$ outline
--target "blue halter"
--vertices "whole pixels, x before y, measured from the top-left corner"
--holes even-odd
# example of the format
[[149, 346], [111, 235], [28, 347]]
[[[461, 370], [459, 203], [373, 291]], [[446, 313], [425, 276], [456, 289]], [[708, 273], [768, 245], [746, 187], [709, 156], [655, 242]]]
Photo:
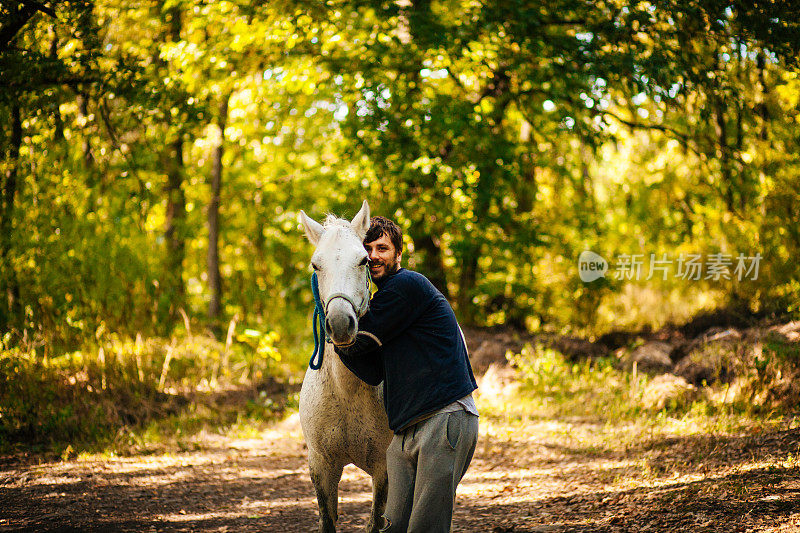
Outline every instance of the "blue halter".
[[[324, 354], [324, 343], [320, 340], [324, 336], [324, 342], [331, 342], [325, 330], [326, 305], [321, 300], [316, 272], [313, 272], [311, 278], [312, 293], [314, 298], [315, 305], [314, 314], [312, 320], [312, 329], [314, 337], [315, 347], [309, 362], [309, 367], [313, 370], [319, 370], [322, 366]], [[368, 307], [369, 295], [361, 307], [357, 307], [346, 294], [336, 293], [329, 298], [328, 303], [335, 298], [339, 297], [347, 300], [352, 306], [359, 318], [365, 313]], [[368, 269], [367, 271], [366, 282], [368, 296], [371, 277]]]
[[[315, 303], [315, 307], [312, 322], [312, 329], [314, 337], [315, 347], [309, 362], [309, 367], [314, 370], [319, 370], [322, 366], [324, 350], [324, 344], [320, 342], [320, 333], [325, 336], [325, 341], [328, 341], [327, 335], [324, 328], [325, 320], [325, 310], [320, 298], [316, 272], [313, 272], [311, 278], [312, 293]], [[314, 362], [318, 356], [318, 363]]]

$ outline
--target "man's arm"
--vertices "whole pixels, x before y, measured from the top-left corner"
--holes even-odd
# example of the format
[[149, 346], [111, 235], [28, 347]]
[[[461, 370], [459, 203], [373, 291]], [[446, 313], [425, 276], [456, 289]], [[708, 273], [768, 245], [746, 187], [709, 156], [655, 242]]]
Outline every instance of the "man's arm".
[[368, 354], [377, 350], [383, 344], [374, 335], [359, 331], [354, 342], [346, 346], [342, 346], [334, 345], [335, 352], [345, 359]]
[[349, 357], [365, 355], [377, 350], [383, 343], [390, 340], [405, 331], [421, 314], [424, 310], [421, 305], [412, 305], [410, 299], [405, 295], [393, 289], [384, 289], [377, 292], [372, 298], [369, 311], [359, 320], [359, 330], [353, 343], [347, 346], [335, 348], [337, 353]]
[[370, 385], [377, 386], [384, 378], [382, 361], [376, 352], [368, 357], [353, 357], [345, 355], [338, 348], [334, 348], [337, 354], [344, 365], [354, 374], [360, 379]]

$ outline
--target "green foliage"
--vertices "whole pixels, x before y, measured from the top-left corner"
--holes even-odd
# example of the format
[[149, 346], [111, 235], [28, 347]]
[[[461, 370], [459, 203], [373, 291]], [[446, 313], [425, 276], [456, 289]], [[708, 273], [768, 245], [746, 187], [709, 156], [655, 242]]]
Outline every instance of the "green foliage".
[[714, 343], [702, 346], [692, 353], [692, 357], [712, 370], [714, 377], [713, 384], [703, 383], [699, 388], [687, 387], [687, 394], [670, 394], [668, 380], [666, 387], [658, 383], [658, 378], [621, 369], [616, 358], [603, 358], [572, 363], [559, 351], [539, 345], [524, 347], [520, 353], [507, 355], [510, 364], [518, 371], [523, 383], [519, 393], [526, 405], [514, 409], [528, 409], [538, 417], [584, 417], [617, 423], [655, 417], [663, 422], [668, 417], [692, 423], [710, 423], [704, 419], [711, 417], [724, 424], [744, 423], [755, 416], [770, 419], [796, 415], [800, 392], [796, 384], [800, 371], [800, 349], [796, 343], [768, 332], [763, 338], [756, 336], [724, 343]]
[[[211, 201], [209, 179], [216, 145], [224, 140], [220, 251], [223, 286], [222, 318], [209, 326], [219, 332], [231, 316], [295, 339], [310, 302], [304, 273], [308, 252], [294, 220], [300, 207], [320, 218], [329, 209], [347, 216], [359, 204], [352, 198], [369, 197], [375, 212], [395, 216], [408, 233], [408, 265], [423, 271], [450, 297], [463, 321], [476, 324], [608, 329], [598, 308], [614, 306], [629, 284], [612, 280], [587, 285], [578, 280], [574, 259], [586, 247], [608, 256], [621, 253], [764, 253], [762, 277], [752, 282], [649, 283], [669, 299], [714, 293], [706, 302], [731, 302], [758, 310], [796, 311], [799, 283], [794, 262], [800, 243], [791, 220], [797, 187], [797, 83], [792, 44], [777, 38], [792, 22], [747, 9], [690, 2], [636, 5], [566, 1], [546, 5], [437, 2], [406, 6], [368, 2], [338, 2], [324, 8], [298, 3], [253, 6], [232, 2], [183, 2], [134, 7], [111, 0], [94, 4], [68, 3], [55, 20], [35, 16], [2, 52], [5, 92], [1, 111], [21, 110], [23, 136], [15, 157], [12, 136], [3, 136], [3, 170], [17, 175], [3, 213], [2, 283], [12, 302], [2, 314], [7, 329], [46, 332], [55, 344], [75, 348], [102, 323], [125, 334], [169, 334], [182, 307], [191, 317], [202, 315], [208, 303], [206, 208]], [[218, 117], [221, 101], [229, 102], [227, 117]]]
[[287, 367], [281, 363], [281, 354], [275, 345], [276, 334], [247, 330], [228, 346], [208, 336], [132, 339], [99, 329], [91, 346], [43, 360], [40, 346], [4, 347], [0, 354], [0, 451], [11, 452], [22, 442], [30, 449], [60, 454], [68, 445], [73, 452], [107, 446], [118, 449], [128, 446], [145, 447], [149, 444], [148, 436], [183, 434], [190, 435], [204, 428], [218, 429], [243, 420], [256, 421], [271, 420], [285, 408], [268, 395], [265, 386], [275, 382], [275, 377], [286, 379]]
[[[320, 220], [328, 211], [350, 217], [366, 197], [375, 213], [394, 217], [407, 232], [405, 264], [426, 274], [450, 298], [462, 323], [591, 333], [678, 321], [703, 308], [724, 305], [760, 312], [800, 313], [798, 194], [800, 170], [799, 106], [797, 19], [772, 8], [693, 1], [628, 3], [567, 0], [546, 3], [441, 1], [402, 3], [359, 1], [253, 3], [185, 0], [141, 4], [104, 0], [57, 3], [54, 15], [24, 15], [22, 6], [1, 6], [0, 88], [0, 173], [0, 332], [10, 334], [7, 347], [40, 345], [29, 363], [47, 365], [65, 354], [84, 353], [86, 368], [99, 366], [98, 350], [112, 331], [122, 339], [173, 337], [185, 318], [215, 333], [186, 341], [204, 355], [196, 363], [176, 346], [173, 371], [187, 381], [267, 374], [287, 361], [296, 365], [310, 349], [309, 247], [295, 219], [301, 208]], [[586, 284], [578, 278], [577, 256], [588, 248], [612, 260], [617, 254], [762, 253], [759, 279], [623, 281], [610, 278]], [[208, 212], [215, 200], [211, 184], [216, 160], [222, 166], [219, 211], [221, 313], [207, 319], [210, 297]], [[238, 338], [227, 353], [219, 338], [232, 318], [259, 334]], [[136, 370], [161, 381], [159, 365]], [[222, 364], [224, 352], [237, 363]]]
[[603, 419], [632, 419], [644, 412], [639, 402], [642, 390], [647, 382], [647, 376], [633, 375], [615, 368], [613, 359], [608, 358], [571, 363], [558, 351], [538, 345], [533, 347], [528, 345], [518, 354], [508, 354], [509, 363], [520, 372], [523, 382], [521, 392], [529, 402], [535, 405], [531, 408], [542, 416], [575, 417], [599, 416]]
[[[767, 341], [762, 355], [757, 355], [760, 343], [746, 343], [721, 356], [729, 369], [733, 368], [737, 378], [719, 382], [688, 395], [669, 397], [660, 408], [644, 402], [657, 378], [616, 369], [616, 359], [608, 358], [571, 363], [560, 352], [540, 346], [526, 346], [519, 354], [507, 354], [510, 363], [517, 369], [522, 385], [516, 389], [507, 384], [502, 391], [495, 390], [488, 372], [478, 392], [482, 416], [508, 421], [519, 426], [558, 420], [575, 426], [575, 434], [569, 433], [570, 427], [562, 430], [589, 452], [594, 445], [602, 449], [611, 444], [624, 447], [637, 446], [667, 434], [688, 435], [706, 433], [735, 433], [747, 429], [780, 425], [783, 420], [790, 420], [797, 415], [798, 389], [793, 384], [797, 378], [797, 345], [777, 341], [774, 350]], [[583, 423], [600, 424], [587, 434], [578, 429]]]

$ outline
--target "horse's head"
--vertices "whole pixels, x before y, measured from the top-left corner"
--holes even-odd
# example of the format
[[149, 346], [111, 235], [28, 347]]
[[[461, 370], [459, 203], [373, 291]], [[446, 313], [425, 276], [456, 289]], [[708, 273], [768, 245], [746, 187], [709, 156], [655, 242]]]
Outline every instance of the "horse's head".
[[358, 319], [366, 312], [370, 297], [367, 273], [368, 256], [362, 243], [370, 224], [369, 205], [365, 199], [360, 210], [350, 222], [329, 214], [323, 225], [313, 220], [301, 210], [299, 217], [309, 241], [317, 247], [310, 262], [317, 275], [320, 297], [325, 313], [325, 330], [335, 345], [345, 345], [354, 341], [358, 328]]

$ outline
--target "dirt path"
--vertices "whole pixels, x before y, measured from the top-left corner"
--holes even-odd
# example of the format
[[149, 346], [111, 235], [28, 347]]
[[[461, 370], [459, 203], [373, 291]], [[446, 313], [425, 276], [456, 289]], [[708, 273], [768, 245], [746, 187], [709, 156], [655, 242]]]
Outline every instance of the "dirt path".
[[[460, 488], [453, 530], [462, 532], [623, 531], [800, 531], [800, 436], [797, 431], [777, 431], [754, 436], [696, 436], [653, 438], [647, 442], [604, 447], [586, 443], [605, 428], [591, 420], [536, 420], [519, 423], [499, 416], [482, 418], [481, 437], [475, 459]], [[7, 465], [0, 468], [0, 531], [313, 531], [316, 526], [316, 509], [296, 413], [253, 440], [207, 435], [199, 439], [199, 451], [121, 458], [79, 460], [38, 465]], [[360, 531], [366, 520], [371, 495], [369, 477], [349, 465], [340, 484], [340, 531]]]

